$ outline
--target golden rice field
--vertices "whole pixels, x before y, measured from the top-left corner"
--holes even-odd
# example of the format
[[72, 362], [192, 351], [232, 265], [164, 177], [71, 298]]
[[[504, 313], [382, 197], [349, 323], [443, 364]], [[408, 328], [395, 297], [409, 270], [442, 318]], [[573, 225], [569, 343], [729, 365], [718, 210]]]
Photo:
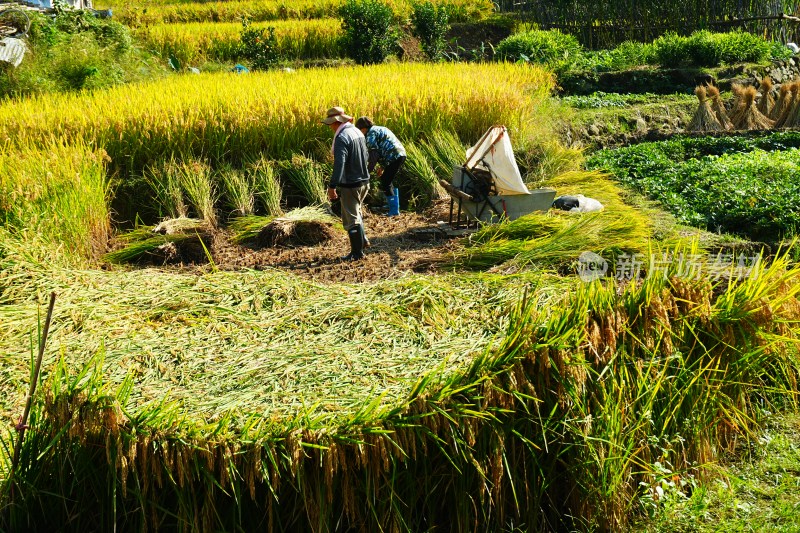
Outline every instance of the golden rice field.
[[[594, 190], [608, 210], [593, 215], [534, 215], [483, 229], [446, 249], [452, 260], [435, 273], [359, 284], [315, 283], [278, 269], [219, 272], [213, 263], [202, 269], [121, 268], [96, 262], [122, 210], [120, 190], [139, 191], [145, 171], [183, 163], [182, 169], [241, 168], [249, 161], [303, 161], [317, 172], [330, 153], [330, 132], [318, 123], [326, 108], [339, 103], [354, 115], [366, 114], [424, 148], [427, 141], [450, 136], [450, 151], [460, 152], [493, 124], [506, 124], [533, 176], [551, 167], [543, 147], [552, 144], [551, 74], [534, 66], [501, 64], [393, 64], [250, 74], [177, 75], [162, 81], [74, 95], [53, 95], [0, 103], [0, 496], [0, 530], [384, 531], [619, 530], [640, 511], [639, 502], [662, 484], [664, 464], [677, 476], [702, 476], [708, 464], [758, 425], [766, 411], [797, 405], [800, 269], [781, 253], [758, 265], [750, 277], [685, 278], [679, 260], [669, 262], [662, 275], [618, 283], [611, 279], [586, 283], [573, 274], [575, 257], [583, 248], [605, 253], [673, 250], [675, 258], [704, 252], [696, 242], [680, 238], [658, 243], [647, 210], [630, 206], [625, 191], [597, 172], [542, 176], [562, 193]], [[39, 389], [22, 447], [16, 449], [13, 425], [22, 410], [46, 299], [52, 291], [58, 295]], [[151, 196], [127, 196], [136, 213]]]
[[413, 139], [440, 129], [454, 132], [462, 139], [477, 139], [490, 125], [503, 123], [518, 137], [536, 130], [545, 135], [548, 123], [530, 121], [544, 105], [553, 82], [551, 75], [540, 68], [509, 64], [394, 64], [368, 67], [347, 67], [259, 73], [242, 76], [231, 73], [176, 76], [163, 81], [115, 88], [90, 94], [45, 96], [7, 103], [0, 108], [0, 137], [6, 151], [48, 145], [54, 140], [71, 144], [80, 141], [106, 149], [115, 168], [139, 169], [146, 164], [173, 153], [222, 160], [240, 160], [247, 154], [262, 152], [273, 158], [285, 157], [297, 152], [327, 151], [328, 132], [319, 125], [320, 116], [335, 102], [355, 115], [369, 115], [404, 138]]
[[[293, 0], [289, 2], [278, 0], [235, 0], [202, 2], [161, 0], [154, 2], [139, 0], [120, 2], [106, 0], [95, 4], [97, 8], [113, 10], [115, 18], [132, 27], [163, 23], [212, 22], [239, 22], [244, 15], [254, 22], [293, 19], [314, 19], [335, 16], [338, 8], [343, 2], [342, 0]], [[434, 3], [451, 6], [451, 21], [455, 22], [473, 20], [483, 18], [492, 13], [495, 8], [490, 0], [434, 0]], [[386, 2], [397, 14], [406, 15], [411, 12], [411, 3], [405, 0], [390, 0]]]
[[[163, 57], [175, 57], [184, 65], [194, 62], [207, 60], [224, 61], [236, 61], [240, 56], [239, 48], [242, 24], [238, 22], [198, 22], [190, 23], [156, 24], [142, 27], [135, 34], [144, 41], [148, 49]], [[277, 43], [277, 51], [280, 57], [288, 59], [315, 59], [338, 58], [342, 56], [338, 40], [342, 34], [339, 19], [321, 18], [309, 20], [284, 20], [256, 23], [251, 27], [260, 28], [274, 27]]]

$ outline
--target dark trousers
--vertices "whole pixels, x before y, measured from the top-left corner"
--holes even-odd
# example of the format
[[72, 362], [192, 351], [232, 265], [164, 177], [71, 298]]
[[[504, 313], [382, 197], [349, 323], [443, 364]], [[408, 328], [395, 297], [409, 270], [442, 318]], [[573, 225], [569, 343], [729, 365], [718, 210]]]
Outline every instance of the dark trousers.
[[392, 182], [400, 169], [406, 160], [406, 156], [401, 156], [396, 160], [385, 168], [380, 179], [381, 189], [386, 196], [393, 196]]

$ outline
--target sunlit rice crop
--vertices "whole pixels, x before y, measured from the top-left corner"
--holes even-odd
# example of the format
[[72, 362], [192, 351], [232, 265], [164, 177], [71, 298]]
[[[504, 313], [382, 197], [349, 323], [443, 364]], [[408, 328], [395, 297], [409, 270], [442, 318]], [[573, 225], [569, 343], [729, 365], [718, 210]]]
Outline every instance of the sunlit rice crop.
[[[203, 60], [232, 61], [241, 59], [239, 48], [242, 24], [235, 22], [202, 22], [198, 23], [183, 23], [161, 24], [143, 27], [136, 32], [147, 43], [147, 47], [165, 57], [174, 56], [184, 65]], [[277, 41], [277, 54], [283, 59], [321, 59], [342, 57], [338, 40], [341, 35], [341, 22], [337, 19], [324, 18], [325, 19], [273, 21], [252, 24], [252, 28], [274, 27]]]
[[[293, 0], [289, 2], [278, 0], [243, 0], [209, 1], [133, 0], [122, 2], [118, 0], [109, 0], [95, 4], [104, 8], [113, 7], [115, 18], [133, 27], [163, 22], [176, 23], [199, 22], [235, 22], [246, 16], [255, 21], [268, 21], [288, 19], [312, 19], [336, 16], [337, 10], [344, 0]], [[435, 4], [448, 5], [451, 21], [461, 22], [483, 18], [494, 11], [494, 6], [490, 0], [432, 0]], [[398, 16], [411, 14], [411, 2], [404, 0], [388, 0], [387, 2]]]
[[340, 105], [353, 115], [367, 115], [392, 129], [400, 138], [411, 139], [430, 131], [449, 130], [468, 142], [478, 138], [490, 125], [503, 123], [517, 136], [537, 126], [532, 120], [552, 85], [551, 74], [532, 66], [504, 64], [393, 64], [389, 65], [238, 75], [228, 73], [179, 76], [160, 82], [111, 89], [90, 94], [39, 97], [0, 105], [0, 140], [5, 141], [7, 151], [19, 146], [40, 145], [55, 136], [68, 143], [83, 141], [105, 148], [117, 169], [138, 170], [153, 161], [174, 155], [185, 159], [192, 157], [239, 162], [249, 154], [264, 152], [272, 159], [289, 158], [293, 153], [310, 152], [321, 144], [330, 143], [330, 132], [319, 123], [321, 115], [332, 105]]

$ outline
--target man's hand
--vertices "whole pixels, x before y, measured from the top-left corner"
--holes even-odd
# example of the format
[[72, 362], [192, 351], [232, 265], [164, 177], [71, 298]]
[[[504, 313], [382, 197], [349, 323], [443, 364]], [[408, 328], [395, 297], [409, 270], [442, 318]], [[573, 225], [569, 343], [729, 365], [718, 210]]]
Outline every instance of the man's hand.
[[329, 201], [333, 201], [337, 199], [338, 197], [337, 193], [335, 188], [328, 188], [327, 191], [327, 196], [329, 200]]

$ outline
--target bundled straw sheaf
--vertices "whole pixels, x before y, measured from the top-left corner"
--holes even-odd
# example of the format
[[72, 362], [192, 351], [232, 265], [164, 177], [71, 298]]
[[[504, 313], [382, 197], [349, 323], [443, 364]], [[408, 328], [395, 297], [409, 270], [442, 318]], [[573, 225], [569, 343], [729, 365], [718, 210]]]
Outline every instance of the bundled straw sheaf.
[[760, 99], [759, 97], [758, 109], [764, 116], [770, 118], [775, 104], [775, 100], [772, 94], [773, 85], [772, 80], [769, 76], [765, 76], [761, 81], [759, 87]]
[[757, 92], [755, 87], [750, 86], [745, 88], [739, 88], [735, 91], [736, 97], [735, 109], [730, 117], [736, 130], [765, 130], [770, 129], [774, 126], [775, 122], [763, 115], [756, 106], [755, 101]]
[[734, 126], [729, 117], [721, 98], [719, 90], [716, 86], [711, 85], [706, 88], [707, 96], [711, 103], [711, 108], [720, 125], [726, 130], [732, 130]]
[[787, 119], [792, 106], [793, 101], [796, 90], [796, 82], [787, 82], [780, 85], [778, 98], [770, 116], [771, 119], [775, 121], [775, 128], [782, 128]]
[[708, 98], [706, 85], [696, 86], [695, 93], [698, 98], [699, 102], [698, 108], [693, 116], [688, 127], [689, 131], [702, 132], [716, 132], [724, 130], [725, 128], [715, 114], [711, 107], [711, 103]]

